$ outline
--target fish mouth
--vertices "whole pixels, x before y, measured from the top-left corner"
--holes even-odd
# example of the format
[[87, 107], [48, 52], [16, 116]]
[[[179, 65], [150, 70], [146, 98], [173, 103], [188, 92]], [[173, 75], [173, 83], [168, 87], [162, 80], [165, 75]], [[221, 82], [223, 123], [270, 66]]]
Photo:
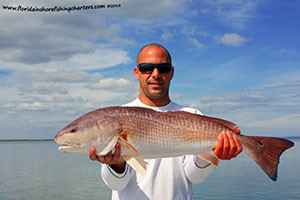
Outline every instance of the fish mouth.
[[67, 152], [75, 148], [73, 147], [69, 144], [65, 143], [62, 144], [62, 145], [58, 147], [58, 150], [62, 152]]

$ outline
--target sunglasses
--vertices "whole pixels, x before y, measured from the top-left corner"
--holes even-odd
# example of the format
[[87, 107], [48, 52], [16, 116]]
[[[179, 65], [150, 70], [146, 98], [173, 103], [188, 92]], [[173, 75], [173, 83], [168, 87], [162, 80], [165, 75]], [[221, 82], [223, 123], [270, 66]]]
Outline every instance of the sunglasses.
[[140, 63], [139, 65], [138, 63], [138, 68], [141, 73], [152, 73], [156, 67], [159, 72], [160, 73], [168, 73], [170, 72], [172, 68], [172, 64], [170, 63], [161, 63], [157, 64], [147, 63]]

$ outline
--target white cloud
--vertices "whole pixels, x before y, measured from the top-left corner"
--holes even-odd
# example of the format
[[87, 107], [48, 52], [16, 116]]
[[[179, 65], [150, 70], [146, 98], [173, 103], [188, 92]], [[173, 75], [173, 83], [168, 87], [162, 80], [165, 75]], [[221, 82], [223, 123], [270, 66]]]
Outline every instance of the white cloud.
[[[1, 41], [0, 42], [0, 59], [4, 62], [22, 63], [31, 65], [36, 64], [47, 63], [53, 61], [62, 61], [67, 60], [77, 55], [98, 56], [98, 47], [93, 44], [94, 41], [101, 41], [101, 44], [109, 43], [113, 44], [116, 39], [119, 45], [124, 40], [128, 45], [128, 40], [118, 39], [123, 31], [121, 26], [116, 23], [107, 23], [106, 18], [92, 11], [69, 13], [33, 13], [12, 11], [8, 11], [1, 9], [1, 17], [0, 26], [3, 27], [0, 32]], [[31, 1], [32, 5], [42, 6], [65, 5], [70, 5], [68, 1]], [[99, 1], [85, 1], [84, 4], [99, 4]], [[28, 5], [23, 1], [18, 3], [18, 5]], [[12, 2], [0, 2], [4, 4], [12, 5]], [[84, 3], [78, 1], [79, 6]], [[72, 6], [77, 3], [73, 1]], [[101, 4], [105, 2], [101, 1]]]
[[206, 96], [202, 97], [199, 101], [193, 103], [194, 108], [195, 107], [199, 107], [200, 104], [201, 106], [201, 110], [205, 111], [205, 113], [215, 113], [234, 112], [239, 110], [239, 111], [251, 109], [255, 109], [264, 108], [270, 105], [269, 99], [262, 96], [256, 96], [252, 94], [248, 95], [244, 94], [245, 95], [239, 94], [231, 94], [230, 97], [214, 97]]
[[48, 110], [47, 107], [42, 104], [43, 103], [38, 102], [35, 102], [31, 103], [24, 103], [16, 104], [8, 103], [2, 106], [4, 108], [9, 109], [11, 109], [7, 111], [14, 113], [16, 112], [14, 111], [44, 111]]
[[285, 115], [277, 117], [270, 119], [261, 120], [257, 121], [250, 122], [247, 124], [244, 125], [251, 128], [253, 127], [255, 128], [272, 129], [281, 129], [288, 131], [292, 129], [299, 128], [300, 122], [300, 114], [293, 114], [289, 115]]
[[[73, 96], [69, 94], [63, 94], [61, 95], [55, 95], [51, 97], [49, 101], [58, 102], [63, 102], [65, 104], [72, 105], [72, 103], [82, 103], [84, 101], [82, 97], [80, 96]], [[75, 90], [77, 88], [76, 86]]]
[[[117, 48], [106, 48], [102, 47], [104, 48], [99, 48], [89, 53], [75, 53], [67, 59], [63, 60], [58, 59], [56, 60], [52, 60], [46, 63], [32, 64], [26, 63], [24, 64], [15, 62], [6, 64], [4, 61], [0, 62], [0, 68], [7, 69], [16, 69], [20, 70], [21, 69], [25, 70], [32, 69], [30, 70], [37, 69], [43, 69], [47, 70], [52, 69], [52, 72], [48, 71], [48, 75], [52, 77], [51, 74], [56, 75], [61, 74], [61, 76], [66, 77], [66, 74], [63, 74], [63, 71], [71, 71], [81, 77], [83, 74], [79, 72], [74, 72], [80, 70], [90, 70], [103, 69], [113, 67], [120, 64], [127, 64], [133, 62], [131, 58], [128, 56], [128, 52]], [[60, 71], [55, 73], [55, 70]], [[78, 78], [74, 77], [75, 81]]]
[[18, 108], [16, 109], [23, 110], [30, 110], [34, 111], [47, 110], [46, 106], [45, 106], [39, 102], [35, 102], [31, 104], [29, 103], [22, 103], [16, 107]]
[[136, 82], [135, 82], [122, 78], [117, 79], [113, 78], [107, 78], [99, 81], [99, 82], [88, 85], [89, 88], [92, 89], [105, 89], [111, 91], [131, 91], [135, 90], [134, 91], [138, 89], [137, 86]]
[[[1, 98], [0, 106], [7, 114], [22, 115], [37, 111], [47, 111], [52, 114], [48, 117], [51, 118], [56, 115], [62, 116], [57, 113], [72, 114], [81, 113], [87, 110], [95, 109], [101, 107], [111, 105], [119, 105], [128, 101], [133, 99], [132, 94], [138, 90], [137, 83], [133, 81], [123, 78], [107, 78], [102, 74], [98, 72], [92, 73], [55, 69], [51, 69], [25, 71], [20, 73], [19, 76], [8, 78], [9, 81], [13, 81], [13, 85], [9, 82], [6, 87], [1, 87], [0, 91], [2, 91], [5, 98]], [[39, 117], [34, 120], [36, 120], [40, 117], [33, 113], [27, 118]]]
[[175, 101], [179, 99], [183, 98], [184, 95], [180, 93], [171, 93], [170, 95], [172, 100], [173, 98]]
[[[178, 55], [185, 55], [192, 45], [193, 50], [207, 47], [208, 53], [214, 51], [215, 46], [208, 43], [216, 41], [220, 44], [235, 46], [243, 46], [248, 40], [247, 36], [238, 35], [246, 32], [248, 22], [260, 15], [254, 15], [260, 2], [256, 1], [210, 0], [199, 1], [181, 0], [176, 1], [168, 0], [122, 0], [120, 9], [105, 9], [101, 10], [52, 13], [42, 13], [10, 12], [0, 9], [1, 18], [0, 23], [0, 85], [0, 108], [1, 128], [2, 132], [13, 133], [18, 137], [19, 129], [27, 135], [33, 135], [32, 130], [44, 130], [38, 128], [46, 125], [53, 130], [67, 121], [71, 120], [89, 110], [111, 105], [119, 105], [135, 98], [138, 94], [138, 86], [131, 68], [130, 76], [125, 75], [133, 61], [137, 48], [148, 42], [158, 39], [170, 46], [172, 52]], [[247, 56], [242, 56], [238, 59], [223, 59], [201, 63], [195, 69], [201, 80], [194, 78], [188, 81], [189, 87], [184, 93], [171, 93], [171, 97], [186, 104], [188, 101], [205, 113], [217, 116], [225, 116], [244, 125], [249, 123], [251, 129], [267, 126], [271, 130], [274, 124], [283, 121], [289, 124], [289, 118], [293, 121], [292, 127], [296, 128], [297, 119], [299, 110], [299, 75], [291, 67], [288, 74], [273, 72], [279, 77], [267, 77], [263, 73], [259, 78], [265, 80], [258, 83], [245, 83], [238, 78], [250, 64], [247, 63]], [[30, 4], [39, 6], [70, 5], [70, 1], [62, 0], [41, 1], [37, 0], [2, 0], [1, 4]], [[71, 5], [92, 4], [102, 4], [111, 3], [111, 0], [73, 0]], [[281, 56], [290, 55], [294, 58], [298, 51], [296, 47], [291, 46], [277, 53]], [[195, 52], [189, 56], [186, 66], [198, 59], [202, 59], [207, 54]], [[208, 84], [213, 83], [214, 90], [204, 89], [205, 80], [209, 80]], [[242, 81], [232, 88], [226, 87], [222, 83], [233, 84], [235, 80]], [[261, 84], [261, 86], [241, 91], [232, 91], [243, 88]], [[219, 30], [236, 30], [220, 36]], [[228, 96], [224, 93], [218, 93], [220, 88], [225, 88]], [[199, 101], [199, 94], [207, 95]], [[178, 80], [184, 80], [179, 73]], [[174, 44], [170, 44], [171, 40], [175, 40]], [[291, 47], [295, 51], [288, 51]], [[256, 60], [255, 55], [250, 56]]]
[[8, 103], [2, 106], [4, 108], [13, 108], [15, 106], [11, 103]]
[[246, 27], [248, 22], [251, 20], [256, 13], [256, 9], [259, 5], [259, 1], [249, 0], [243, 0], [239, 1], [231, 0], [226, 1], [222, 0], [218, 0], [212, 1], [208, 0], [204, 0], [203, 2], [202, 0], [202, 7], [206, 8], [204, 10], [203, 8], [202, 14], [206, 15], [211, 16], [211, 19], [226, 25], [231, 26], [235, 28], [242, 29]]
[[226, 34], [220, 38], [220, 42], [225, 45], [232, 46], [238, 46], [236, 47], [243, 45], [247, 40], [247, 39], [242, 37], [239, 35], [235, 33], [231, 33], [233, 34]]
[[[29, 100], [36, 100], [49, 103], [52, 109], [54, 104], [57, 103], [58, 107], [63, 108], [62, 102], [67, 105], [71, 105], [77, 110], [81, 110], [77, 106], [80, 104], [89, 102], [90, 103], [96, 105], [110, 101], [118, 104], [117, 101], [120, 97], [138, 90], [137, 83], [133, 81], [123, 78], [105, 78], [101, 73], [94, 73], [90, 74], [83, 72], [76, 72], [56, 70], [49, 71], [39, 70], [33, 70], [24, 74], [22, 82], [18, 88], [20, 92], [19, 95], [26, 97]], [[90, 104], [88, 104], [82, 107], [84, 108]]]
[[[174, 16], [186, 10], [189, 2], [185, 0], [173, 1], [168, 0], [158, 1], [136, 0], [134, 1], [121, 1], [121, 8], [96, 10], [76, 11], [69, 13], [65, 12], [41, 13], [10, 11], [2, 9], [0, 11], [1, 16], [0, 27], [2, 27], [0, 34], [0, 60], [6, 63], [39, 64], [43, 64], [51, 62], [56, 65], [58, 61], [68, 60], [80, 69], [94, 69], [111, 67], [111, 63], [120, 63], [128, 62], [128, 58], [125, 51], [116, 51], [113, 55], [103, 50], [115, 45], [119, 46], [124, 45], [132, 45], [136, 43], [132, 38], [132, 32], [128, 33], [128, 27], [139, 27], [142, 25], [149, 25], [153, 27], [160, 27], [160, 23], [165, 25], [167, 23], [177, 23], [178, 19], [174, 19]], [[65, 0], [39, 1], [35, 1], [3, 0], [2, 5], [26, 5], [41, 6], [70, 6], [70, 2]], [[112, 2], [108, 0], [104, 1], [91, 0], [81, 1], [72, 1], [72, 5], [90, 5], [107, 4]], [[172, 37], [171, 32], [166, 32], [161, 36], [165, 39]], [[100, 48], [93, 43], [102, 44], [106, 44], [107, 46]], [[123, 19], [130, 19], [130, 22]]]
[[126, 64], [132, 62], [132, 59], [128, 56], [128, 52], [122, 50], [114, 49], [97, 49], [96, 51], [90, 54], [78, 54], [71, 57], [69, 61], [73, 68], [74, 67], [82, 70], [101, 69], [107, 68], [121, 64]]
[[58, 103], [56, 103], [55, 106], [56, 108], [69, 109], [73, 107], [69, 104], [64, 103], [60, 102]]
[[204, 48], [204, 45], [199, 42], [196, 38], [190, 38], [190, 42], [195, 48], [199, 49]]
[[93, 103], [88, 102], [84, 104], [83, 107], [83, 108], [88, 109], [94, 109], [98, 108], [98, 106], [91, 104]]
[[97, 81], [104, 78], [103, 74], [98, 73], [88, 74], [90, 73], [75, 71], [59, 70], [55, 69], [48, 69], [44, 70], [37, 70], [25, 71], [22, 76], [22, 77], [27, 79], [30, 80], [41, 82], [66, 82], [71, 83], [90, 82]]
[[24, 93], [35, 94], [48, 95], [56, 93], [57, 94], [67, 94], [67, 90], [66, 87], [58, 85], [52, 84], [31, 82], [29, 83], [24, 84], [19, 87], [19, 90]]
[[161, 38], [164, 40], [168, 40], [172, 38], [173, 36], [173, 35], [168, 28], [165, 28], [163, 31]]

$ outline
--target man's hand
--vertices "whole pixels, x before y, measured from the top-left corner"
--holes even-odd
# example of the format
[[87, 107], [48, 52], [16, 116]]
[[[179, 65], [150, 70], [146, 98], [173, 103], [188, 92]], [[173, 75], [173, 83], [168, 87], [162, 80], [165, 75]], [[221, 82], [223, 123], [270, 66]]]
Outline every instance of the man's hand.
[[96, 155], [96, 148], [92, 147], [89, 151], [89, 155], [90, 159], [94, 161], [96, 160], [103, 164], [107, 164], [118, 173], [123, 173], [125, 170], [125, 161], [121, 155], [121, 150], [120, 145], [118, 142], [115, 146], [115, 151], [113, 155], [111, 150], [107, 155], [101, 156]]
[[215, 148], [213, 150], [215, 154], [219, 159], [224, 160], [229, 160], [236, 157], [243, 149], [236, 135], [231, 135], [233, 134], [229, 131], [223, 131], [218, 137], [217, 144]]

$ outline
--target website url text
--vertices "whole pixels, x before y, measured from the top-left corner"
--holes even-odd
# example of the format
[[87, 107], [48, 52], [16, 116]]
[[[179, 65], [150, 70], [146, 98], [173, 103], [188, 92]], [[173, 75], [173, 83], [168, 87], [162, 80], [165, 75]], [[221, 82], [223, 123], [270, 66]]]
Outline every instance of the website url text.
[[106, 5], [93, 5], [85, 6], [87, 5], [79, 6], [72, 6], [68, 7], [62, 6], [46, 7], [42, 6], [43, 7], [31, 6], [20, 6], [22, 5], [16, 6], [6, 6], [4, 5], [2, 6], [3, 10], [13, 11], [30, 12], [65, 12], [63, 11], [69, 12], [81, 10], [91, 10], [95, 9], [112, 8], [120, 8], [121, 6], [121, 4], [108, 4]]

